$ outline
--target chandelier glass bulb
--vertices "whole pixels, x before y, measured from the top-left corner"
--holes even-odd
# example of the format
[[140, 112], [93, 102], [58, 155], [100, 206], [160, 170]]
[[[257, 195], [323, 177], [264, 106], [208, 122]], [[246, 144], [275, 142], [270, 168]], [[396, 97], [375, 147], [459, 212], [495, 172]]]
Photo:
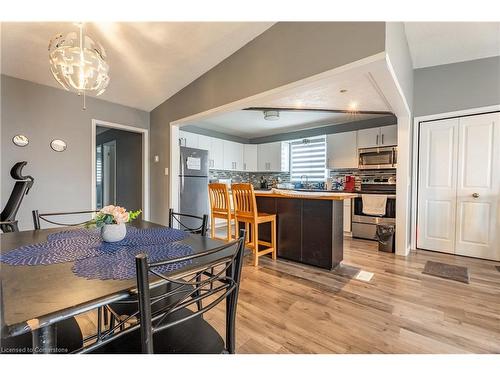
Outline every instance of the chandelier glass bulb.
[[78, 24], [79, 32], [71, 32], [66, 35], [58, 34], [51, 39], [48, 48], [49, 53], [50, 69], [55, 79], [68, 91], [75, 91], [79, 94], [85, 95], [88, 92], [94, 92], [100, 96], [105, 90], [109, 83], [109, 66], [106, 61], [106, 56], [105, 51], [101, 44], [95, 41], [83, 32], [83, 24]]

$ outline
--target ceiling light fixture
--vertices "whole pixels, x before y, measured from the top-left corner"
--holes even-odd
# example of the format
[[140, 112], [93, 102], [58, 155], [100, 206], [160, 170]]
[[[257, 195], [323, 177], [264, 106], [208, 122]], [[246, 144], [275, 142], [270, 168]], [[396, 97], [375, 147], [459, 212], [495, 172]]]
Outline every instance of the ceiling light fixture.
[[82, 109], [86, 110], [86, 104], [85, 99], [87, 92], [95, 92], [97, 96], [101, 95], [105, 90], [109, 83], [109, 66], [106, 61], [106, 55], [104, 49], [100, 43], [96, 42], [89, 36], [84, 34], [83, 27], [83, 23], [78, 23], [79, 32], [71, 32], [65, 36], [60, 33], [55, 36], [50, 40], [48, 48], [49, 54], [50, 69], [55, 79], [68, 91], [74, 91], [83, 96], [83, 105]]
[[279, 112], [278, 110], [267, 110], [263, 111], [264, 115], [264, 119], [268, 121], [274, 121], [279, 120], [280, 117]]

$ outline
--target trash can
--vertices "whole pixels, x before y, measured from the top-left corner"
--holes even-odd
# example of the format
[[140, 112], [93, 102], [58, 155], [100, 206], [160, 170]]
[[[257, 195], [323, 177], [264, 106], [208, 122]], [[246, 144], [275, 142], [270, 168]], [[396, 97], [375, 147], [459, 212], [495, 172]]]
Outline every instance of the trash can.
[[395, 226], [393, 225], [382, 224], [378, 224], [376, 230], [376, 238], [378, 241], [378, 250], [380, 251], [392, 253], [394, 252], [394, 240]]

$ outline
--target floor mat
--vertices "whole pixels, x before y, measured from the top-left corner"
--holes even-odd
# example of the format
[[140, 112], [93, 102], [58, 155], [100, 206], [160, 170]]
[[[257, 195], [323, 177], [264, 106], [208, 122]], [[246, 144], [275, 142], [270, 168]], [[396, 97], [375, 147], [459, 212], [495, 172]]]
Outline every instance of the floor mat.
[[459, 266], [437, 262], [427, 261], [425, 265], [424, 270], [422, 273], [438, 277], [457, 281], [465, 283], [469, 283], [469, 272], [467, 267]]

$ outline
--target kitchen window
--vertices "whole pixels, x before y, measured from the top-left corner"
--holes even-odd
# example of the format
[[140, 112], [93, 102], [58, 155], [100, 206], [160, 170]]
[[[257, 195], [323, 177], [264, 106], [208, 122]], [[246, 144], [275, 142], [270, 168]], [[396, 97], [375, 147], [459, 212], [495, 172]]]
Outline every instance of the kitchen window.
[[322, 182], [326, 177], [326, 136], [306, 138], [290, 142], [290, 163], [291, 181], [298, 182], [307, 178], [307, 182]]

